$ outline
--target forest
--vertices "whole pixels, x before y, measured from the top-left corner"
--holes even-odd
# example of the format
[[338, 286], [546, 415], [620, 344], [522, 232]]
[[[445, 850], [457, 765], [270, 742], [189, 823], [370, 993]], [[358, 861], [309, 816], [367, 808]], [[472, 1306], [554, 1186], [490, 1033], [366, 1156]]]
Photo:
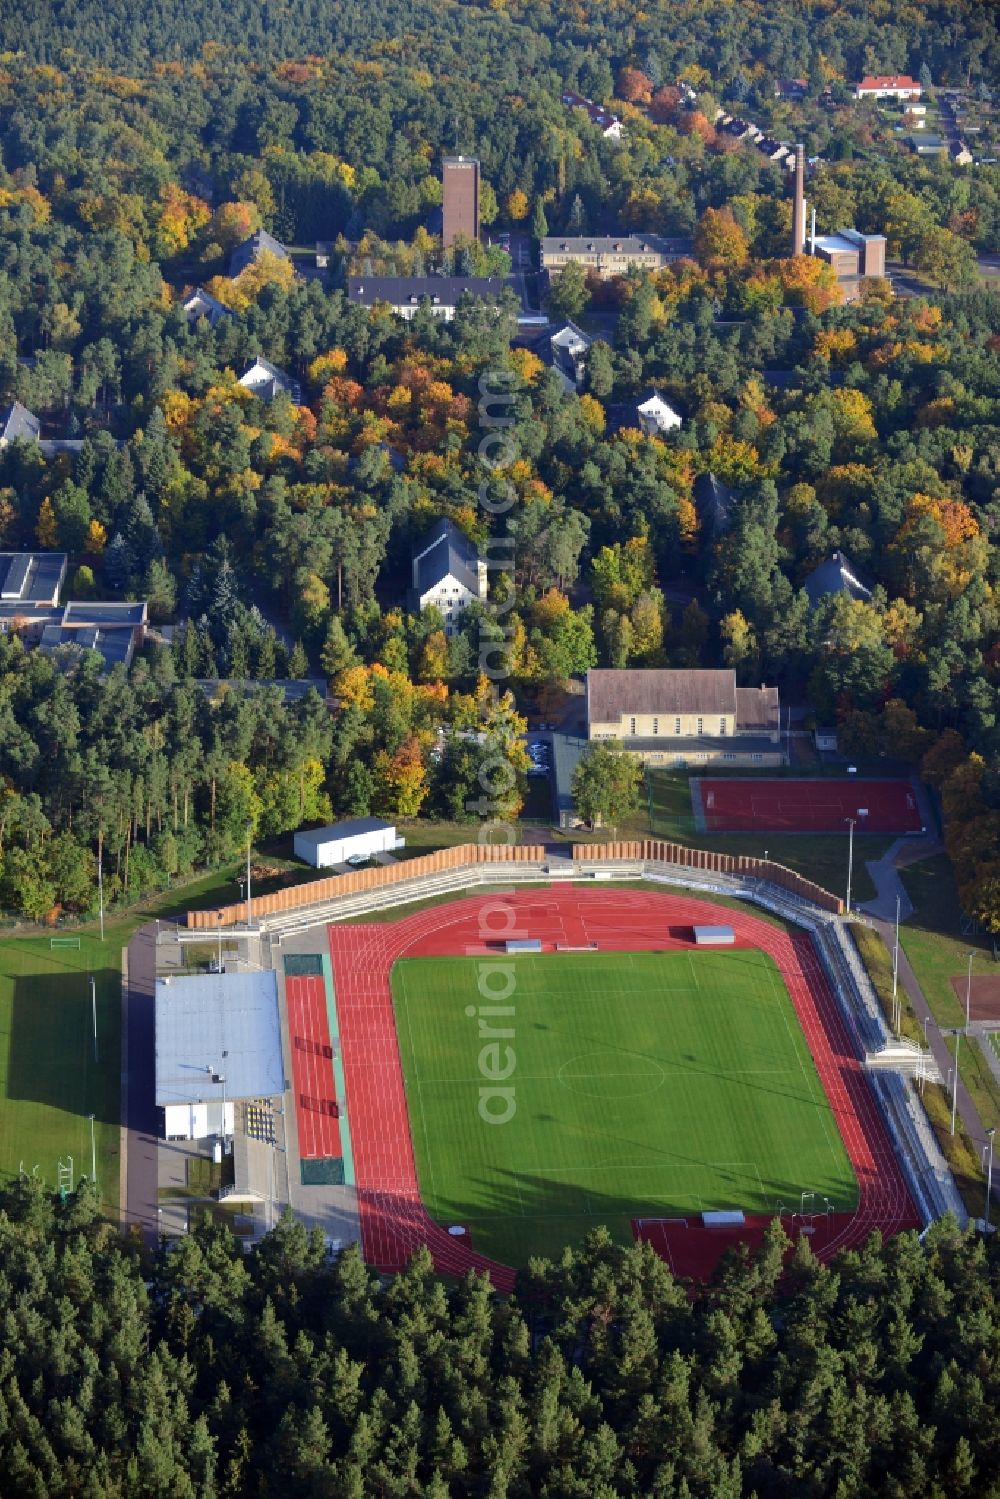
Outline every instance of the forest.
[[353, 1246], [331, 1260], [319, 1230], [311, 1235], [289, 1215], [249, 1254], [223, 1225], [208, 1222], [155, 1255], [139, 1248], [102, 1219], [87, 1182], [63, 1203], [26, 1178], [0, 1193], [0, 1310], [4, 1331], [0, 1393], [0, 1483], [6, 1492], [43, 1499], [159, 1495], [190, 1499], [362, 1499], [366, 1496], [578, 1496], [583, 1499], [738, 1499], [768, 1496], [857, 1499], [990, 1499], [998, 1494], [998, 1260], [981, 1240], [943, 1219], [920, 1241], [912, 1231], [818, 1262], [803, 1235], [793, 1248], [776, 1221], [755, 1257], [730, 1252], [708, 1284], [695, 1288], [677, 1281], [648, 1245], [616, 1246], [600, 1228], [555, 1263], [535, 1260], [510, 1299], [496, 1299], [484, 1279], [444, 1284], [422, 1250], [401, 1275], [383, 1279], [366, 1269]]
[[[148, 645], [128, 675], [0, 640], [0, 904], [19, 917], [88, 913], [98, 856], [110, 878], [105, 895], [123, 900], [231, 857], [248, 819], [261, 840], [328, 816], [467, 817], [484, 757], [499, 750], [512, 770], [500, 815], [515, 814], [524, 796], [523, 714], [554, 712], [566, 681], [591, 666], [734, 665], [742, 682], [772, 681], [838, 727], [849, 752], [918, 762], [941, 795], [966, 910], [1000, 927], [1000, 618], [996, 599], [1000, 482], [996, 297], [976, 285], [976, 255], [1000, 248], [1000, 167], [968, 171], [888, 150], [849, 87], [863, 68], [910, 67], [988, 94], [997, 40], [986, 8], [910, 4], [891, 16], [869, 5], [777, 7], [682, 6], [646, 15], [510, 5], [408, 8], [405, 47], [399, 17], [326, 6], [220, 9], [208, 0], [195, 7], [39, 6], [23, 45], [0, 64], [0, 396], [21, 401], [64, 450], [18, 439], [0, 450], [0, 548], [66, 551], [69, 598], [144, 598], [170, 646]], [[467, 245], [445, 254], [429, 223], [440, 202], [439, 156], [457, 147], [481, 154], [484, 221], [501, 228], [582, 232], [612, 225], [692, 236], [693, 256], [663, 270], [599, 284], [566, 272], [551, 292], [552, 314], [595, 320], [581, 389], [569, 393], [517, 326], [515, 301], [464, 304], [448, 325], [421, 311], [408, 323], [347, 301], [344, 272], [503, 269], [505, 252]], [[887, 235], [889, 255], [917, 268], [928, 294], [896, 301], [879, 282], [847, 306], [827, 266], [789, 257], [787, 173], [713, 129], [716, 102], [801, 133], [821, 157], [808, 181], [821, 232], [849, 223]], [[450, 636], [437, 612], [408, 610], [410, 552], [441, 515], [482, 547], [511, 538], [514, 561]], [[481, 491], [482, 378], [501, 379], [509, 397], [511, 458]], [[804, 581], [836, 549], [871, 582], [870, 597], [808, 603]], [[634, 403], [651, 384], [676, 405], [684, 426], [668, 440], [639, 431]], [[627, 126], [618, 146], [561, 101], [566, 86], [612, 102]], [[229, 275], [230, 253], [261, 226], [293, 250]], [[261, 402], [238, 381], [261, 355], [300, 389]], [[697, 495], [708, 474], [731, 495], [729, 526], [716, 535]], [[501, 652], [509, 695], [493, 696], [480, 672], [484, 644]], [[797, 117], [773, 92], [776, 77], [799, 72], [808, 86]], [[201, 285], [218, 301], [216, 318], [189, 320], [182, 304]], [[319, 694], [286, 703], [276, 679], [319, 679]], [[331, 245], [329, 272], [316, 271], [313, 244]]]
[[578, 49], [589, 61], [585, 92], [598, 97], [601, 67], [655, 50], [664, 71], [675, 73], [690, 65], [716, 69], [723, 78], [756, 63], [779, 75], [806, 73], [819, 52], [834, 69], [851, 73], [908, 71], [925, 61], [942, 82], [965, 82], [970, 72], [996, 75], [1000, 57], [990, 0], [906, 0], [894, 6], [871, 0], [846, 0], [834, 6], [822, 0], [773, 0], [735, 6], [728, 0], [691, 0], [644, 11], [625, 5], [549, 3], [539, 6], [513, 0], [500, 4], [469, 3], [448, 8], [446, 22], [440, 6], [425, 0], [403, 4], [396, 0], [378, 8], [330, 0], [259, 5], [250, 0], [176, 0], [136, 12], [128, 0], [80, 0], [70, 8], [53, 0], [37, 0], [28, 26], [16, 0], [3, 0], [0, 13], [10, 45], [36, 62], [56, 63], [73, 53], [105, 66], [142, 68], [149, 59], [175, 60], [195, 58], [205, 47], [222, 47], [242, 58], [266, 59], [346, 53], [357, 57], [402, 51], [404, 41], [415, 50], [434, 46], [442, 56], [442, 73], [450, 72], [453, 57], [461, 60], [455, 75], [475, 80], [488, 57], [495, 66], [506, 56], [513, 79], [539, 58], [563, 69], [568, 53]]

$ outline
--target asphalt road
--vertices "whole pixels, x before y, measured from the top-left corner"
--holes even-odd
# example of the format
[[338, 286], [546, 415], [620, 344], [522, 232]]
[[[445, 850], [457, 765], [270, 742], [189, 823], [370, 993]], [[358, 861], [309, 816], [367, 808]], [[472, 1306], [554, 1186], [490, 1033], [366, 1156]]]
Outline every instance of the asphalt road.
[[126, 1186], [125, 1216], [128, 1225], [139, 1225], [148, 1242], [155, 1244], [158, 1238], [157, 1113], [155, 1102], [155, 987], [156, 923], [149, 923], [136, 932], [129, 945], [128, 1021], [127, 1025]]

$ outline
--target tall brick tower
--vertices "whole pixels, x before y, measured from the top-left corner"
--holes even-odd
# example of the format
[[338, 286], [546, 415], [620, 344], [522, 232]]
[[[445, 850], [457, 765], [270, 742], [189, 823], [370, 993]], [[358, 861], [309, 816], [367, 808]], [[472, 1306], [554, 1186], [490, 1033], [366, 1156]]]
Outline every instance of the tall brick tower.
[[459, 235], [473, 241], [479, 239], [479, 202], [480, 164], [478, 159], [460, 155], [455, 157], [444, 157], [442, 163], [443, 199], [443, 244], [445, 248], [451, 246]]
[[804, 192], [805, 162], [805, 146], [799, 143], [795, 148], [792, 248], [792, 255], [800, 255], [804, 253], [806, 237], [806, 204]]

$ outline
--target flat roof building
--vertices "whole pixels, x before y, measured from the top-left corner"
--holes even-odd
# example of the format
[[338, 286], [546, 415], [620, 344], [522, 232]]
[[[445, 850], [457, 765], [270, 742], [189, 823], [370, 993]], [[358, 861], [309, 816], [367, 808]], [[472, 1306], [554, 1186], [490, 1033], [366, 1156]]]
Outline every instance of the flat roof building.
[[67, 555], [62, 553], [0, 553], [0, 606], [3, 610], [16, 609], [27, 611], [50, 607], [58, 604], [67, 569]]
[[832, 266], [848, 300], [864, 279], [885, 276], [886, 238], [881, 235], [863, 234], [852, 228], [843, 228], [832, 234], [815, 236], [810, 245], [812, 253]]
[[81, 650], [95, 650], [101, 655], [105, 671], [118, 664], [127, 668], [131, 663], [135, 650], [141, 646], [145, 637], [148, 609], [146, 601], [126, 602], [105, 601], [97, 602], [72, 601], [67, 603], [59, 615], [43, 623], [38, 647], [43, 650], [55, 650], [61, 647], [74, 647]]
[[165, 1134], [190, 1138], [189, 1129], [214, 1118], [225, 1122], [226, 1109], [233, 1101], [275, 1097], [286, 1091], [276, 977], [274, 971], [159, 977], [155, 992], [155, 1103], [165, 1111]]
[[388, 852], [399, 846], [395, 826], [375, 817], [364, 817], [297, 832], [294, 836], [293, 844], [295, 856], [317, 868], [327, 868], [355, 859], [367, 859], [380, 852]]

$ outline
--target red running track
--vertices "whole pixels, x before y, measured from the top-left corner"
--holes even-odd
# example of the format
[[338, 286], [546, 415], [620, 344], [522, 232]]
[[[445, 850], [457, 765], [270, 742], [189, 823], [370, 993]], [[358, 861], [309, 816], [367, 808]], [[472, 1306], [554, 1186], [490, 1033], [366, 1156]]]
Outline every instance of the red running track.
[[792, 935], [749, 914], [679, 894], [572, 886], [537, 888], [472, 897], [421, 911], [396, 923], [329, 927], [364, 1252], [367, 1262], [386, 1271], [400, 1270], [417, 1246], [428, 1245], [437, 1269], [461, 1275], [470, 1268], [489, 1273], [498, 1290], [512, 1290], [516, 1272], [474, 1252], [469, 1242], [453, 1238], [426, 1213], [420, 1198], [390, 988], [390, 969], [400, 956], [479, 955], [506, 937], [539, 937], [545, 950], [594, 942], [603, 950], [683, 950], [691, 947], [690, 930], [695, 921], [732, 925], [739, 945], [758, 947], [772, 956], [783, 976], [858, 1180], [858, 1208], [825, 1236], [821, 1256], [862, 1241], [876, 1228], [886, 1236], [919, 1223], [885, 1126], [810, 938], [805, 933]]
[[701, 779], [700, 787], [706, 830], [713, 832], [818, 832], [847, 833], [846, 818], [858, 818], [859, 809], [867, 809], [867, 816], [858, 819], [856, 832], [895, 833], [919, 832], [923, 826], [914, 786], [907, 780], [760, 779]]
[[333, 1050], [331, 1046], [324, 980], [318, 976], [286, 976], [285, 988], [292, 1053], [292, 1068], [300, 1158], [335, 1158], [342, 1155], [332, 1063]]
[[[704, 1227], [697, 1217], [684, 1220], [633, 1220], [633, 1231], [637, 1239], [648, 1242], [678, 1277], [705, 1280], [709, 1278], [726, 1250], [745, 1245], [752, 1251], [760, 1248], [771, 1216], [747, 1215], [744, 1225]], [[781, 1216], [785, 1232], [793, 1242], [803, 1232], [807, 1230], [814, 1253], [820, 1258], [826, 1257], [834, 1240], [838, 1240], [853, 1215], [840, 1213], [816, 1213], [805, 1216], [797, 1212]]]

